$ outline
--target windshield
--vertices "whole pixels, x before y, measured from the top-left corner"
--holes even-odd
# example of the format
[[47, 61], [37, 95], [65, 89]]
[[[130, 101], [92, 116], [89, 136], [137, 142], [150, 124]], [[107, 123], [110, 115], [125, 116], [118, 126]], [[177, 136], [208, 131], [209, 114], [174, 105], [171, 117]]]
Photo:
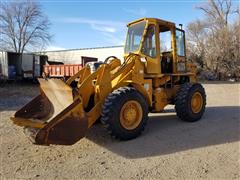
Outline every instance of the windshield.
[[142, 37], [146, 22], [140, 22], [140, 23], [133, 25], [128, 28], [127, 38], [125, 48], [125, 53], [134, 52], [138, 50], [139, 48], [139, 46], [141, 42]]

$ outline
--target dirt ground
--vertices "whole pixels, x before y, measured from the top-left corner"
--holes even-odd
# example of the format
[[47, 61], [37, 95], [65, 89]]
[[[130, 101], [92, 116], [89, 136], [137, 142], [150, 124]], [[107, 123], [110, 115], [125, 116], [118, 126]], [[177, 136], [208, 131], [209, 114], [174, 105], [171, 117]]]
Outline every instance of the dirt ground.
[[70, 146], [41, 146], [33, 145], [25, 136], [21, 128], [13, 125], [9, 119], [17, 109], [27, 102], [38, 93], [38, 89], [37, 85], [25, 84], [10, 84], [0, 88], [0, 179], [202, 179], [240, 179], [240, 84], [226, 83], [210, 83], [204, 85], [207, 95], [207, 106], [206, 111], [202, 120], [195, 123], [188, 123], [180, 121], [176, 116], [172, 106], [168, 107], [165, 113], [159, 114], [150, 114], [150, 118], [145, 131], [139, 138], [130, 141], [122, 142], [112, 139], [109, 136], [100, 124], [97, 124], [89, 130], [87, 136], [74, 145]]

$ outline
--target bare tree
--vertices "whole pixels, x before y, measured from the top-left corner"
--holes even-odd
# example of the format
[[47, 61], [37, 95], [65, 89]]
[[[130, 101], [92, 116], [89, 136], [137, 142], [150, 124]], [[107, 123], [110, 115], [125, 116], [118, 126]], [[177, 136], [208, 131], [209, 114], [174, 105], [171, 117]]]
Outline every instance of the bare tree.
[[202, 4], [197, 7], [199, 9], [203, 12], [205, 16], [203, 19], [194, 21], [189, 24], [187, 29], [188, 35], [188, 49], [190, 53], [190, 58], [193, 58], [201, 67], [205, 71], [210, 71], [217, 76], [221, 73], [224, 74], [234, 74], [239, 68], [240, 59], [239, 48], [239, 7], [234, 5], [233, 0], [207, 0], [209, 1]]
[[35, 1], [29, 1], [11, 1], [7, 3], [1, 3], [0, 6], [0, 48], [4, 50], [11, 50], [19, 53], [23, 53], [25, 51], [29, 51], [43, 47], [50, 42], [51, 38], [49, 31], [50, 24], [48, 19], [43, 13], [39, 4]]
[[[206, 42], [206, 38], [205, 38], [207, 35], [205, 28], [206, 28], [206, 24], [203, 22], [199, 20], [197, 20], [195, 21], [190, 23], [189, 22], [187, 31], [188, 35], [187, 37], [188, 49], [188, 54], [190, 59], [194, 59], [201, 67], [202, 68], [204, 68], [204, 63], [203, 59], [205, 55], [206, 51], [205, 48]], [[190, 48], [192, 49], [189, 49]]]

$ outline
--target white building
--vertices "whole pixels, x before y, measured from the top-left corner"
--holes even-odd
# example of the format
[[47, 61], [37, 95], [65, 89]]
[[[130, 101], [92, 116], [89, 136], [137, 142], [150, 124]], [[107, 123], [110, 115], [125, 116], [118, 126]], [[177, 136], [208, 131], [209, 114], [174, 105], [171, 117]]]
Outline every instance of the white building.
[[120, 59], [123, 60], [124, 51], [124, 47], [122, 46], [113, 46], [109, 47], [101, 47], [91, 48], [73, 49], [65, 50], [51, 51], [47, 51], [40, 53], [48, 56], [48, 60], [51, 61], [59, 61], [64, 63], [65, 64], [80, 64], [81, 62], [81, 56], [93, 57], [98, 58], [98, 61], [103, 61], [109, 56], [115, 56]]

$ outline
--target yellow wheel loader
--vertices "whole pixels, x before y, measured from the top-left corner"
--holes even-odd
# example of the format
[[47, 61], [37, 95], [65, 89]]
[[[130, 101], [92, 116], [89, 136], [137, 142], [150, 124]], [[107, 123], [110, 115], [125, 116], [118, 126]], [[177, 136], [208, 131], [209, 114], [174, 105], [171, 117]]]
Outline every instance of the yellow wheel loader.
[[174, 23], [154, 18], [143, 18], [127, 24], [128, 30], [126, 39], [124, 59], [123, 63], [117, 58], [113, 56], [107, 58], [104, 63], [99, 66], [95, 72], [92, 72], [89, 66], [85, 66], [78, 73], [71, 77], [65, 82], [59, 79], [39, 79], [40, 87], [40, 95], [35, 98], [15, 113], [14, 117], [10, 117], [15, 124], [24, 127], [25, 132], [32, 139], [34, 143], [47, 145], [52, 144], [72, 145], [82, 138], [90, 127], [91, 127], [99, 118], [111, 136], [121, 140], [127, 140], [135, 138], [140, 135], [147, 123], [149, 112], [161, 112], [169, 104], [175, 105], [176, 114], [181, 120], [192, 122], [199, 120], [205, 111], [206, 99], [204, 88], [196, 81], [195, 66], [186, 61], [185, 34], [181, 28], [177, 28]]

